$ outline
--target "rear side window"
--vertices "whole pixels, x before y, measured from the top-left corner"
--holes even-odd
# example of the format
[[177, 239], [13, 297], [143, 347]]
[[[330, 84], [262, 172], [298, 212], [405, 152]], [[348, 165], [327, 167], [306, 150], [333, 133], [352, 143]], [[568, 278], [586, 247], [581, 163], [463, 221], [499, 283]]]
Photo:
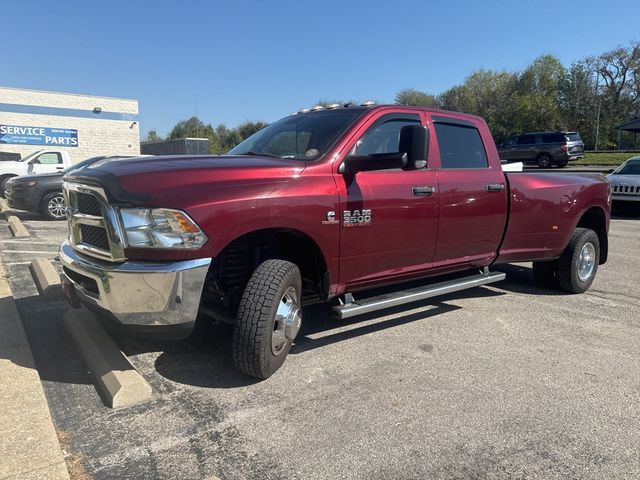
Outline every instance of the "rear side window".
[[543, 134], [541, 135], [542, 139], [542, 143], [563, 143], [566, 141], [564, 135], [560, 134]]
[[517, 140], [518, 145], [528, 145], [535, 144], [535, 136], [533, 135], [524, 135], [520, 137], [519, 136], [518, 141]]
[[570, 133], [566, 135], [568, 141], [574, 141], [579, 142], [577, 141], [582, 141], [581, 137], [579, 133]]
[[455, 124], [441, 123], [435, 123], [435, 129], [440, 151], [441, 165], [442, 169], [462, 169], [487, 168], [488, 164], [485, 149], [479, 131], [474, 127]]

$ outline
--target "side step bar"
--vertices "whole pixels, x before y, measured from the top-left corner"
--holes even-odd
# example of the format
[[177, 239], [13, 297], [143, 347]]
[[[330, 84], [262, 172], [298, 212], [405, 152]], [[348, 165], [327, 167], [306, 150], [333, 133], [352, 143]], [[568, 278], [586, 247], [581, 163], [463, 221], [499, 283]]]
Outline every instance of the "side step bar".
[[486, 268], [483, 273], [478, 274], [454, 280], [432, 284], [411, 289], [372, 297], [358, 301], [352, 300], [350, 293], [345, 296], [349, 301], [348, 303], [334, 307], [333, 311], [336, 315], [338, 319], [344, 319], [355, 316], [426, 299], [476, 287], [500, 281], [505, 279], [506, 274], [501, 272], [490, 272]]

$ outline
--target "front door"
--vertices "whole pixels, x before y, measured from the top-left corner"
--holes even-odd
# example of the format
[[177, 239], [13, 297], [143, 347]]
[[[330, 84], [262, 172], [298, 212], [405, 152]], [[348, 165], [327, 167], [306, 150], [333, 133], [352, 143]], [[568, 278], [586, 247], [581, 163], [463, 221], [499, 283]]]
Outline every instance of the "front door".
[[61, 153], [57, 152], [44, 152], [30, 161], [29, 169], [29, 173], [37, 174], [44, 173], [53, 173], [64, 169]]
[[[377, 281], [404, 277], [429, 268], [434, 254], [437, 229], [437, 183], [436, 172], [432, 169], [410, 170], [394, 169], [394, 170], [360, 171], [351, 178], [336, 172], [336, 178], [340, 195], [340, 220], [341, 224], [340, 243], [341, 249], [340, 282], [348, 287], [364, 287]], [[349, 150], [349, 154], [358, 156], [379, 153], [398, 152], [400, 130], [403, 126], [422, 123], [421, 116], [414, 111], [409, 113], [382, 114], [370, 120], [362, 133]]]

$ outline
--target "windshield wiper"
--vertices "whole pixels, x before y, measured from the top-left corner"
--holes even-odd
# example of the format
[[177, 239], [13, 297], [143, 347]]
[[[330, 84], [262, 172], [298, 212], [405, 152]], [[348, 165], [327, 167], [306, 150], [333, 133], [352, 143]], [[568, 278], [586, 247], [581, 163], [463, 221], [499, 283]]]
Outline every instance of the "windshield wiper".
[[254, 156], [263, 156], [273, 158], [282, 158], [282, 156], [268, 153], [264, 152], [259, 152], [251, 151], [251, 150], [241, 155]]

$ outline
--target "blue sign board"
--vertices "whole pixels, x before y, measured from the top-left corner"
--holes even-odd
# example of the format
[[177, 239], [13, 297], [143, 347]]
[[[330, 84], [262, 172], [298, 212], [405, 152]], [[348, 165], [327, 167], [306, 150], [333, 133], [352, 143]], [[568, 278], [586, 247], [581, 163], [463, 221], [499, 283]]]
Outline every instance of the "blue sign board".
[[78, 139], [77, 130], [73, 129], [64, 129], [26, 126], [6, 125], [0, 124], [0, 144], [46, 145], [51, 146], [74, 147], [78, 147]]

